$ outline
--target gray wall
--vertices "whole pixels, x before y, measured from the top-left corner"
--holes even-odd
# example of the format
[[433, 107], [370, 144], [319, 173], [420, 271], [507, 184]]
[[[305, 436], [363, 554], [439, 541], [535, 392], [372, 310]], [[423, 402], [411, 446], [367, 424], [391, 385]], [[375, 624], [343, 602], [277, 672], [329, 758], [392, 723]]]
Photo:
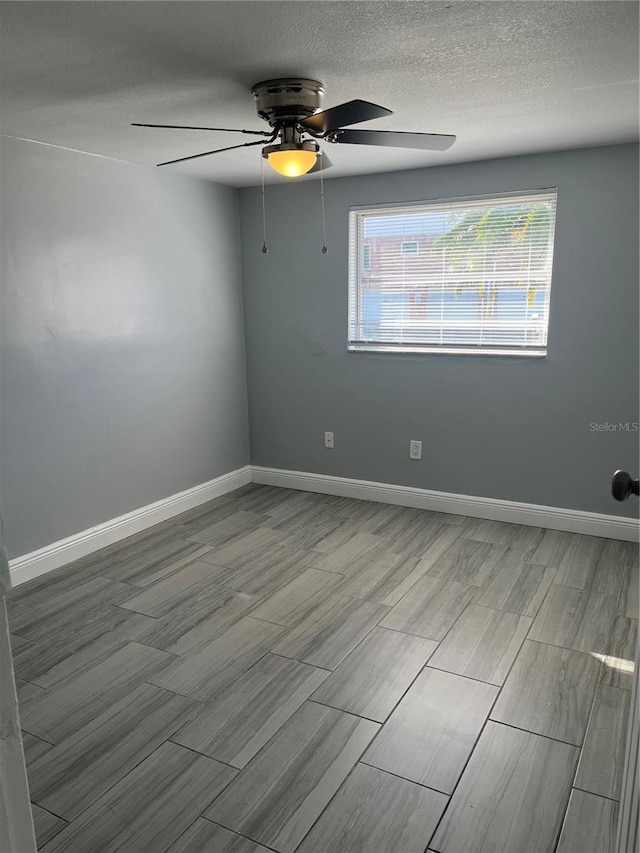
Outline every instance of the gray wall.
[[[622, 515], [637, 514], [637, 503], [618, 504], [609, 497], [609, 480], [616, 467], [638, 472], [638, 433], [591, 432], [591, 422], [638, 421], [638, 149], [636, 144], [522, 157], [362, 177], [329, 180], [325, 183], [329, 254], [321, 255], [320, 185], [309, 181], [267, 188], [269, 255], [261, 255], [260, 195], [257, 187], [241, 191], [243, 274], [252, 463], [460, 493]], [[559, 189], [548, 355], [545, 359], [493, 357], [348, 354], [346, 350], [347, 308], [347, 219], [349, 206], [554, 187]], [[423, 461], [408, 459], [409, 438], [423, 439]], [[336, 446], [332, 451], [323, 448], [323, 430], [334, 430]]]
[[22, 554], [245, 465], [249, 459], [236, 190], [184, 178], [161, 171], [24, 142], [4, 140], [2, 154], [1, 384], [2, 412], [0, 466], [5, 537], [12, 556]]

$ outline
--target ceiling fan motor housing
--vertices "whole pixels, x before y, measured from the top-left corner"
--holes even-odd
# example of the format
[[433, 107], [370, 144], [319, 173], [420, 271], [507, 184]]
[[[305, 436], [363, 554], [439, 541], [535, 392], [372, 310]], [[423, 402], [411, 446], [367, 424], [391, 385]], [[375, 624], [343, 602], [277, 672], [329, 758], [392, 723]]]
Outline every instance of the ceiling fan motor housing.
[[324, 93], [324, 88], [320, 82], [304, 78], [281, 78], [266, 81], [253, 85], [252, 90], [258, 115], [265, 120], [272, 126], [285, 122], [297, 122], [319, 111]]

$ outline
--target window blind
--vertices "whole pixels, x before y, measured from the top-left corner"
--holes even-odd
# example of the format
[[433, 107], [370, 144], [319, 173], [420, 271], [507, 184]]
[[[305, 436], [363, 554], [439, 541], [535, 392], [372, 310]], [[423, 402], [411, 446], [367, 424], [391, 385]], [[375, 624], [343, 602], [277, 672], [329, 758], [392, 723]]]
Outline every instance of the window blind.
[[349, 220], [349, 303], [348, 350], [545, 355], [547, 344], [557, 190], [546, 190], [503, 196], [351, 210]]

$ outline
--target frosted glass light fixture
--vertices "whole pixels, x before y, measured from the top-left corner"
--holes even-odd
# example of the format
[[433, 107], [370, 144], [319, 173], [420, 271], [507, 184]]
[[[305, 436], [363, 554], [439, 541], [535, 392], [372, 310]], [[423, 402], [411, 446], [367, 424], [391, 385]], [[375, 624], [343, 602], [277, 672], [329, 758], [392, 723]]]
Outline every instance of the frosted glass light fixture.
[[318, 152], [318, 144], [312, 141], [302, 142], [285, 142], [275, 145], [266, 147], [263, 151], [263, 155], [274, 170], [285, 177], [298, 177], [309, 172], [316, 164]]

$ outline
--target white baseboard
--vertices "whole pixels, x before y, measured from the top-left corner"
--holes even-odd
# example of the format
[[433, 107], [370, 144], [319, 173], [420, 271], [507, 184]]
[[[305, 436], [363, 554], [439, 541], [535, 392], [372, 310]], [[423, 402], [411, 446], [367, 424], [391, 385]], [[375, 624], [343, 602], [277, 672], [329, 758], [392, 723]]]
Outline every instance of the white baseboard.
[[251, 466], [252, 481], [256, 483], [380, 502], [440, 512], [474, 517], [634, 542], [638, 542], [640, 527], [638, 520], [577, 510], [543, 506], [496, 499], [454, 494], [404, 486], [379, 483], [340, 477], [256, 466]]
[[246, 466], [202, 484], [63, 539], [38, 550], [13, 559], [9, 563], [12, 585], [18, 585], [81, 558], [251, 482], [449, 513], [635, 542], [640, 538], [638, 520], [582, 511], [440, 492], [418, 488], [257, 466]]
[[238, 488], [251, 482], [250, 465], [222, 475], [214, 479], [78, 533], [42, 548], [9, 561], [12, 586], [18, 585], [90, 554], [161, 522]]

